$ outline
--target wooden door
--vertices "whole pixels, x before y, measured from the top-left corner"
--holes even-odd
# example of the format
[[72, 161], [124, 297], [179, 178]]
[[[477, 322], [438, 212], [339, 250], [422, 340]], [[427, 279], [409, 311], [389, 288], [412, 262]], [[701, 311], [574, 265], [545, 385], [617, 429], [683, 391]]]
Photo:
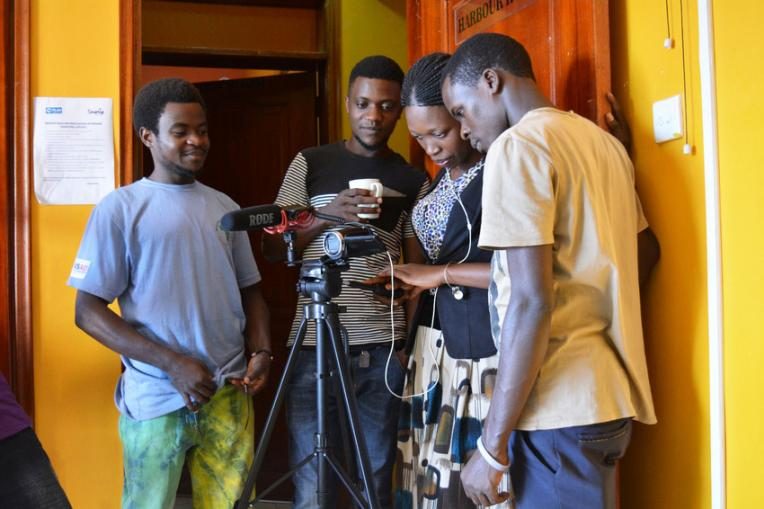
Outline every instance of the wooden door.
[[[197, 83], [207, 103], [211, 148], [201, 181], [227, 194], [243, 207], [270, 203], [274, 201], [288, 165], [300, 149], [317, 145], [316, 73], [304, 72], [270, 77]], [[288, 353], [285, 345], [295, 311], [297, 272], [281, 264], [270, 264], [263, 259], [260, 244], [261, 232], [251, 232], [250, 236], [254, 253], [263, 277], [263, 290], [271, 315], [274, 359], [269, 386], [255, 399], [256, 439], [260, 434]], [[287, 439], [286, 426], [282, 415], [271, 440], [267, 455], [257, 481], [260, 490], [269, 486], [288, 469]], [[291, 483], [286, 482], [270, 498], [291, 500]]]
[[[558, 108], [574, 111], [603, 125], [603, 115], [607, 108], [605, 94], [610, 88], [610, 68], [608, 6], [608, 0], [407, 0], [407, 11], [409, 38], [409, 57], [412, 63], [423, 55], [436, 51], [453, 52], [459, 44], [470, 36], [480, 32], [494, 32], [506, 34], [516, 39], [526, 47], [532, 59], [534, 74], [540, 87]], [[415, 141], [412, 145], [412, 159], [422, 165], [424, 156]]]
[[13, 53], [11, 43], [11, 38], [13, 17], [10, 10], [10, 2], [6, 0], [0, 0], [0, 54], [2, 58], [0, 65], [0, 234], [5, 241], [0, 250], [0, 315], [0, 371], [9, 383], [13, 383], [11, 360], [10, 293], [10, 280], [11, 232], [12, 216], [9, 212], [10, 183], [9, 172], [12, 162], [12, 119], [11, 110], [12, 89], [10, 77], [12, 71]]

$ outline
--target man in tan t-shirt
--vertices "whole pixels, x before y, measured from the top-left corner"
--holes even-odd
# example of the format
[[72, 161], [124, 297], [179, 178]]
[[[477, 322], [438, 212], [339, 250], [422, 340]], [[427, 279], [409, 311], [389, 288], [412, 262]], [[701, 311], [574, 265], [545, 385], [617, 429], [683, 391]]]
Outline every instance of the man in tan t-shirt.
[[507, 498], [496, 490], [503, 469], [510, 468], [519, 508], [615, 508], [615, 465], [629, 443], [632, 418], [648, 424], [656, 422], [647, 373], [641, 325], [639, 279], [646, 276], [658, 256], [657, 242], [648, 227], [635, 189], [633, 168], [620, 142], [585, 118], [556, 109], [535, 84], [529, 55], [517, 41], [499, 34], [478, 34], [461, 45], [444, 71], [443, 96], [447, 108], [462, 125], [462, 136], [487, 155], [484, 172], [482, 228], [479, 247], [494, 250], [490, 299], [492, 329], [501, 357], [497, 381], [478, 450], [461, 474], [465, 491], [475, 504], [492, 505]]

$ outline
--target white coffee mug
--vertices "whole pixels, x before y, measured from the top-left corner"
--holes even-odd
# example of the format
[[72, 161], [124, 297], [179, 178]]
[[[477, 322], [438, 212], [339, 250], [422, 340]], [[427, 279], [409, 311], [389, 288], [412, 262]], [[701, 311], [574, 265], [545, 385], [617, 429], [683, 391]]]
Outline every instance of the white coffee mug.
[[[382, 197], [384, 188], [383, 184], [381, 183], [379, 179], [369, 178], [364, 179], [357, 179], [349, 181], [348, 185], [350, 189], [365, 189], [371, 191], [374, 196], [378, 198]], [[378, 205], [368, 204], [359, 204], [359, 207], [376, 207], [376, 212], [372, 213], [359, 213], [357, 217], [364, 219], [375, 219], [379, 218], [380, 212]]]

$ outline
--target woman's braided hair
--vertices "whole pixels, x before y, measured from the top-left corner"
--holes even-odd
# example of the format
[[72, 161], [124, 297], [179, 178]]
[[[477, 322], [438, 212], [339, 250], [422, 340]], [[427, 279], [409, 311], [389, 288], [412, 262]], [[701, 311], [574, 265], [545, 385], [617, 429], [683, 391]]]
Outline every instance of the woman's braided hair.
[[404, 77], [401, 92], [401, 106], [440, 106], [444, 105], [441, 93], [441, 74], [450, 58], [450, 54], [437, 52], [426, 55], [413, 64]]

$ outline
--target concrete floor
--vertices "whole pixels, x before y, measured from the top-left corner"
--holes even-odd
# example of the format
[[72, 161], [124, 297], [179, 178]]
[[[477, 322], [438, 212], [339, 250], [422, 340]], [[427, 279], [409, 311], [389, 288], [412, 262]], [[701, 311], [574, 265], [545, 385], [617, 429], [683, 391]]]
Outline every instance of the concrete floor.
[[[291, 507], [291, 503], [287, 502], [273, 501], [263, 501], [265, 502], [258, 503], [255, 507], [255, 509], [288, 509]], [[176, 500], [175, 504], [174, 509], [193, 509], [192, 501], [190, 497], [181, 497], [179, 496]]]

